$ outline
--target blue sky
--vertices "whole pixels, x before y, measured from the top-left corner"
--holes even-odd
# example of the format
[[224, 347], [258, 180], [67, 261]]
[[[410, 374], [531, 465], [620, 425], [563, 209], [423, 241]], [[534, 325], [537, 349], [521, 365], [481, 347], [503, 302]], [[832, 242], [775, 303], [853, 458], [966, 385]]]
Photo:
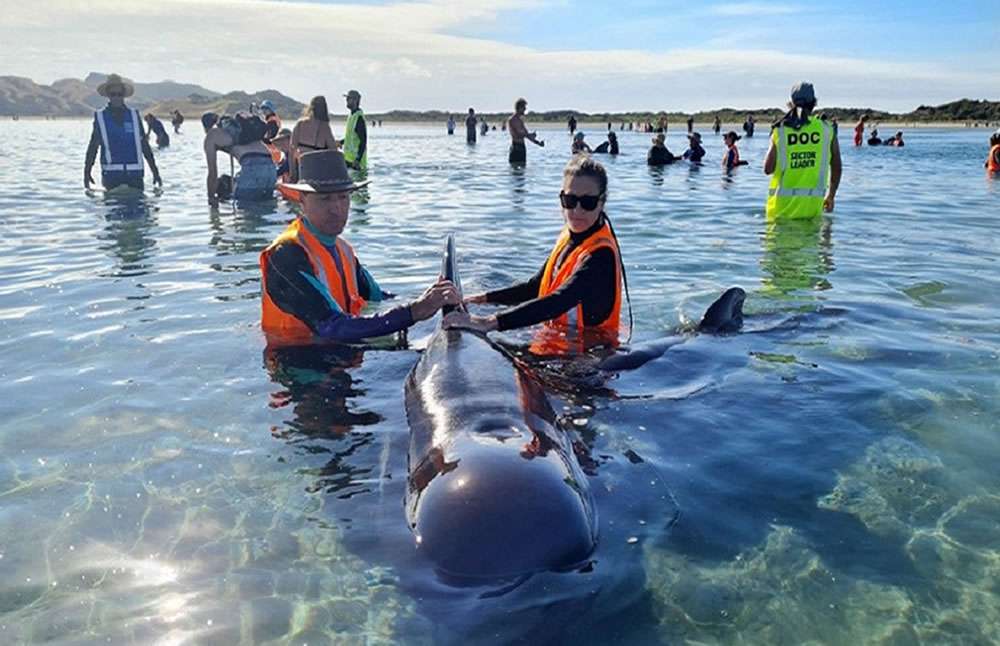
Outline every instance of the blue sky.
[[1000, 2], [842, 2], [829, 6], [792, 2], [568, 2], [561, 0], [495, 0], [487, 4], [446, 0], [410, 0], [406, 2], [340, 2], [280, 0], [164, 0], [143, 4], [106, 0], [42, 0], [32, 3], [10, 3], [0, 15], [0, 73], [27, 76], [46, 83], [65, 76], [81, 77], [89, 71], [116, 71], [146, 82], [167, 78], [197, 82], [216, 90], [276, 88], [303, 101], [314, 94], [339, 94], [350, 87], [361, 89], [368, 109], [508, 109], [515, 97], [526, 95], [533, 110], [572, 108], [588, 111], [639, 109], [699, 110], [720, 107], [768, 107], [782, 105], [793, 82], [805, 79], [815, 82], [821, 105], [853, 105], [898, 110], [965, 97], [1000, 99]]

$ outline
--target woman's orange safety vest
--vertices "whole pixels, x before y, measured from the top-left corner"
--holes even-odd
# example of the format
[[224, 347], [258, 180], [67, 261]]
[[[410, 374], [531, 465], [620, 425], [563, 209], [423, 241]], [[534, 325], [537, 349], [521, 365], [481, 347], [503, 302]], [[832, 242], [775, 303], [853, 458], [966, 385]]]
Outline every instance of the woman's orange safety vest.
[[1000, 162], [998, 162], [998, 158], [1000, 158], [1000, 144], [998, 144], [991, 147], [991, 148], [987, 162], [987, 169], [991, 172], [1000, 172]]
[[[566, 256], [560, 267], [556, 269], [556, 263], [570, 242], [570, 234], [568, 228], [564, 228], [546, 262], [539, 288], [539, 298], [545, 297], [555, 291], [572, 276], [579, 265], [593, 252], [602, 248], [611, 249], [614, 255], [614, 263], [616, 275], [614, 304], [608, 317], [600, 324], [590, 328], [617, 335], [619, 330], [622, 295], [621, 290], [621, 265], [619, 247], [606, 220], [601, 228], [584, 240]], [[574, 308], [560, 316], [547, 322], [548, 325], [567, 329], [572, 328], [581, 333], [585, 328], [582, 304], [577, 304]]]
[[331, 252], [314, 236], [302, 222], [300, 218], [296, 218], [274, 242], [261, 253], [260, 264], [262, 275], [262, 315], [261, 326], [268, 338], [269, 345], [291, 345], [308, 344], [315, 341], [315, 335], [305, 323], [278, 307], [268, 295], [267, 286], [267, 276], [271, 253], [278, 245], [291, 241], [304, 249], [316, 276], [344, 312], [354, 316], [359, 315], [366, 303], [359, 293], [357, 283], [357, 260], [353, 249], [347, 241], [339, 237], [336, 241], [336, 251], [343, 274], [339, 270]]

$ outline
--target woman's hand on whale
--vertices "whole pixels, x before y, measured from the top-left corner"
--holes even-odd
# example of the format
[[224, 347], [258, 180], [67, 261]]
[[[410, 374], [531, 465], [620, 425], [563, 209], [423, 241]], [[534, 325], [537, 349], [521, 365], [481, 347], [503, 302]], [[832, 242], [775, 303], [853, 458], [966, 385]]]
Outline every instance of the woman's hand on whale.
[[414, 321], [420, 321], [431, 317], [442, 307], [446, 305], [459, 305], [462, 301], [460, 293], [454, 284], [446, 280], [440, 280], [430, 287], [415, 301], [410, 306], [410, 311]]
[[443, 327], [446, 329], [466, 329], [484, 333], [495, 330], [499, 327], [495, 316], [487, 316], [483, 317], [471, 315], [466, 312], [460, 311], [455, 311], [446, 315], [443, 320]]

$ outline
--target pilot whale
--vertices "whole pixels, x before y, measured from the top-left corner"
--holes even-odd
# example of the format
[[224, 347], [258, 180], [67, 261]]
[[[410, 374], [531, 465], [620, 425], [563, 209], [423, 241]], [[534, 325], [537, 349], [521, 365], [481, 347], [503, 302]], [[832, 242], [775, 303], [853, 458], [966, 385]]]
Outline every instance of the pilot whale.
[[[742, 308], [747, 294], [741, 287], [731, 287], [724, 292], [706, 311], [696, 330], [697, 333], [714, 334], [731, 334], [739, 331], [743, 324], [743, 313]], [[669, 349], [689, 339], [689, 334], [678, 334], [635, 346], [630, 349], [622, 349], [598, 363], [598, 369], [604, 372], [616, 372], [638, 368], [648, 362], [661, 356]]]
[[[405, 383], [405, 408], [410, 431], [406, 515], [418, 551], [445, 577], [471, 581], [516, 579], [545, 571], [567, 571], [585, 567], [598, 541], [598, 519], [588, 481], [576, 459], [569, 436], [556, 424], [556, 416], [538, 381], [483, 335], [469, 330], [445, 329], [439, 325]], [[442, 263], [442, 275], [459, 285], [453, 238], [449, 237]]]

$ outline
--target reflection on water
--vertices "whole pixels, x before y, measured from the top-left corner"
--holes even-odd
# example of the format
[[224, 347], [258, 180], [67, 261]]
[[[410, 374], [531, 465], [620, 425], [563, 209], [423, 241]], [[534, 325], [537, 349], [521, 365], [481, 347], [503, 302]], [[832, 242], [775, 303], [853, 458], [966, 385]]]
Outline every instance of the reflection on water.
[[149, 273], [152, 264], [147, 261], [155, 254], [156, 242], [152, 235], [157, 227], [156, 207], [152, 204], [140, 193], [130, 193], [123, 195], [108, 194], [98, 199], [107, 223], [97, 237], [103, 244], [99, 247], [114, 256], [117, 260], [115, 269], [106, 275], [113, 277], [141, 276]]
[[833, 288], [826, 276], [834, 271], [832, 232], [832, 221], [827, 217], [813, 219], [768, 221], [763, 239], [762, 276], [762, 294], [775, 299], [810, 298], [809, 291], [824, 291]]

